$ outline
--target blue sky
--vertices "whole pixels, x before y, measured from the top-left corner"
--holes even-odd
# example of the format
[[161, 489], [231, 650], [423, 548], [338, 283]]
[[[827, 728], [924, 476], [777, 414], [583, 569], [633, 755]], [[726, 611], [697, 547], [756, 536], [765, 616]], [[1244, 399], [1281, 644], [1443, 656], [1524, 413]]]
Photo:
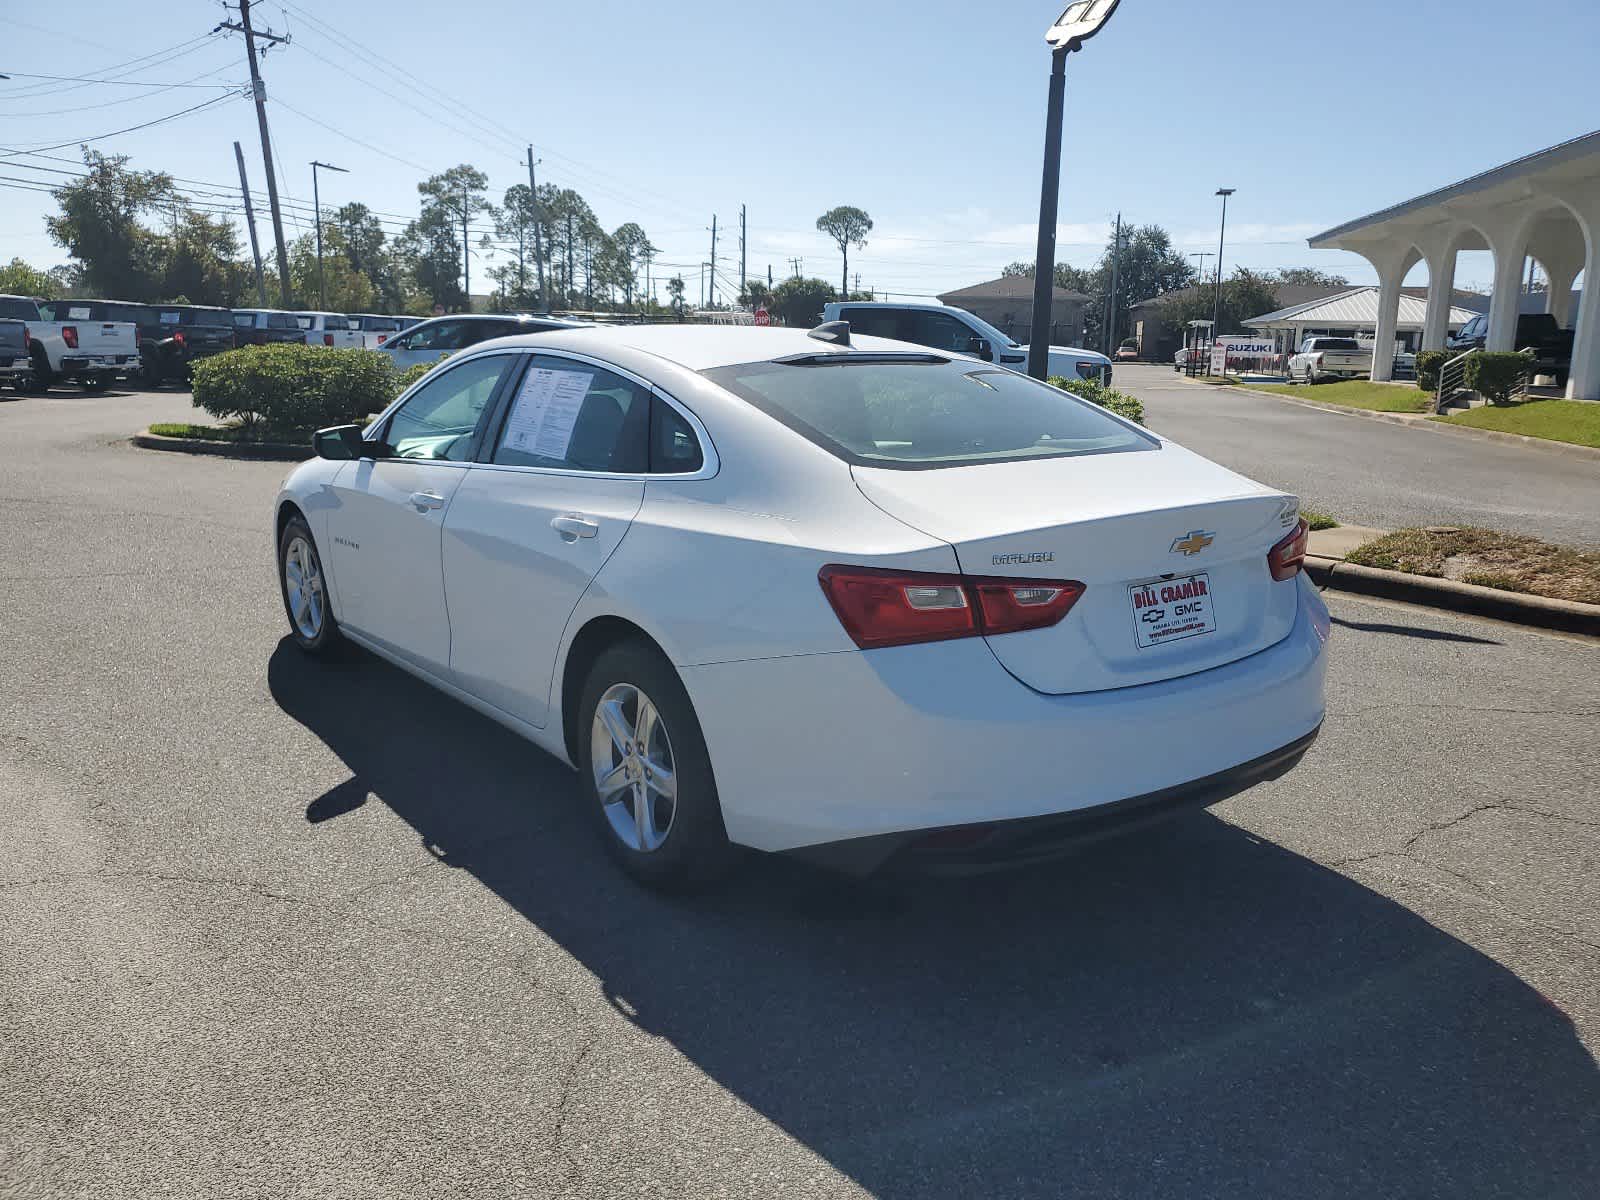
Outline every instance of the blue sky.
[[[1006, 262], [1032, 256], [1049, 57], [1041, 35], [1062, 4], [1008, 0], [978, 6], [958, 0], [755, 3], [497, 2], [256, 0], [256, 22], [295, 39], [265, 58], [273, 136], [289, 198], [310, 205], [309, 160], [320, 157], [352, 172], [324, 177], [325, 205], [357, 199], [399, 221], [416, 211], [418, 178], [466, 160], [488, 172], [494, 196], [527, 177], [520, 147], [533, 142], [541, 179], [581, 190], [608, 228], [637, 220], [696, 292], [716, 212], [720, 275], [737, 277], [739, 204], [749, 206], [749, 271], [784, 275], [797, 255], [806, 273], [837, 277], [838, 253], [814, 228], [815, 217], [837, 203], [865, 207], [877, 222], [867, 250], [851, 258], [863, 284], [895, 294], [929, 294], [995, 276]], [[1373, 273], [1359, 257], [1307, 249], [1306, 235], [1600, 126], [1600, 92], [1592, 83], [1600, 29], [1591, 0], [1543, 0], [1515, 7], [1498, 0], [1346, 0], [1339, 4], [1126, 0], [1105, 33], [1069, 61], [1059, 257], [1087, 266], [1115, 216], [1166, 226], [1185, 250], [1216, 250], [1217, 186], [1230, 185], [1228, 266], [1317, 265], [1367, 283]], [[76, 0], [69, 6], [30, 5], [0, 22], [0, 148], [34, 148], [135, 125], [205, 101], [246, 76], [239, 38], [207, 33], [225, 14], [217, 0], [172, 0], [157, 7], [120, 0]], [[231, 141], [242, 142], [253, 188], [265, 186], [252, 107], [233, 97], [189, 116], [94, 144], [190, 180], [191, 191], [237, 191]], [[0, 153], [1, 260], [63, 261], [42, 227], [51, 198], [16, 187], [15, 179], [59, 180], [70, 162]], [[122, 68], [128, 82], [186, 83], [170, 90], [101, 84], [73, 87], [20, 74], [91, 76], [172, 46], [173, 52]], [[1486, 283], [1490, 267], [1466, 255], [1457, 279]]]

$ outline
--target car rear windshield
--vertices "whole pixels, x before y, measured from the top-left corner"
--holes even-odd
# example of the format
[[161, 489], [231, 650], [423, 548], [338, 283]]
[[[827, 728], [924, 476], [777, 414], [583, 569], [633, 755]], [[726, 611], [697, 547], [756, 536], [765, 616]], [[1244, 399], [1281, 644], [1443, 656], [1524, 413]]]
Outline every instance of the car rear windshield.
[[199, 308], [166, 308], [159, 311], [161, 324], [177, 324], [189, 326], [225, 326], [229, 324], [230, 315], [228, 311]]
[[0, 317], [12, 319], [39, 320], [40, 316], [37, 305], [31, 300], [7, 297], [0, 299]]
[[1150, 450], [1160, 446], [1154, 439], [1067, 392], [1014, 373], [936, 357], [894, 360], [848, 355], [826, 355], [790, 363], [771, 361], [709, 369], [703, 375], [842, 459], [855, 464], [900, 469], [925, 469], [1024, 459]]
[[1358, 351], [1362, 348], [1354, 338], [1318, 338], [1314, 343], [1314, 349], [1323, 350]]

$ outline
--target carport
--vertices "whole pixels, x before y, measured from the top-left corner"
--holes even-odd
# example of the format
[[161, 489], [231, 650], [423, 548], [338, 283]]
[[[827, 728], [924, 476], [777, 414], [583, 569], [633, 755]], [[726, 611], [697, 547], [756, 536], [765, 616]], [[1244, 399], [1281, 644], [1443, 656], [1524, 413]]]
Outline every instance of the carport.
[[[1314, 335], [1369, 336], [1378, 327], [1382, 297], [1379, 288], [1364, 287], [1296, 305], [1244, 321], [1246, 327], [1271, 335], [1278, 344], [1280, 353], [1293, 354], [1305, 337]], [[1402, 293], [1398, 301], [1395, 325], [1395, 335], [1415, 335], [1424, 332], [1428, 303], [1422, 298]], [[1446, 324], [1450, 332], [1456, 332], [1476, 315], [1468, 309], [1451, 306], [1448, 311]]]
[[1379, 278], [1373, 380], [1392, 379], [1393, 359], [1380, 349], [1394, 344], [1405, 277], [1418, 262], [1426, 262], [1429, 274], [1422, 343], [1424, 349], [1442, 349], [1450, 319], [1457, 255], [1462, 250], [1489, 250], [1494, 256], [1494, 284], [1486, 349], [1493, 351], [1513, 350], [1526, 259], [1534, 258], [1548, 275], [1547, 308], [1563, 326], [1571, 325], [1571, 292], [1580, 272], [1585, 284], [1579, 306], [1568, 397], [1600, 401], [1600, 301], [1592, 284], [1600, 258], [1600, 130], [1337, 227], [1309, 239], [1309, 246], [1357, 252], [1371, 263]]

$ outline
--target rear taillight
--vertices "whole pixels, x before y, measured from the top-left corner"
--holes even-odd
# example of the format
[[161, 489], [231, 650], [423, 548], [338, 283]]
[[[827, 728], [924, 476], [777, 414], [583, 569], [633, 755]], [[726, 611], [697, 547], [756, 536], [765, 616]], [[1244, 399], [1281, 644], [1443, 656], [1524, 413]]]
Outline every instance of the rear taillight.
[[173, 340], [177, 345], [181, 347], [185, 345], [185, 336], [182, 331], [176, 331], [173, 336]]
[[1293, 532], [1278, 543], [1268, 553], [1268, 565], [1274, 581], [1285, 581], [1291, 579], [1301, 571], [1308, 551], [1309, 525], [1302, 517]]
[[67, 348], [76, 350], [79, 345], [78, 332], [75, 326], [67, 325], [62, 327], [62, 334], [63, 340]]
[[976, 636], [995, 635], [1051, 626], [1059, 622], [1083, 593], [1084, 585], [1075, 581], [1029, 580], [928, 573], [909, 573], [888, 569], [829, 565], [818, 574], [823, 590], [845, 630], [860, 648], [867, 649]]
[[389, 335], [386, 333], [381, 333], [378, 338], [378, 345], [382, 345], [387, 339]]
[[25, 349], [31, 347], [31, 335], [29, 329], [24, 325], [23, 334], [23, 341]]
[[327, 347], [332, 347], [334, 344], [334, 338], [332, 333], [324, 333], [323, 338], [323, 344]]
[[1313, 360], [1317, 366], [1323, 365], [1326, 356], [1322, 353], [1317, 353]]

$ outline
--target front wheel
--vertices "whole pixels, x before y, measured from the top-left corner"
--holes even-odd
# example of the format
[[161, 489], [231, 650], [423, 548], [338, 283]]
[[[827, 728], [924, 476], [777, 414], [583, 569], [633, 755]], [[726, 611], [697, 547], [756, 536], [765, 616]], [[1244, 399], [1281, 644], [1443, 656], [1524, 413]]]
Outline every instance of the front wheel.
[[620, 643], [604, 651], [593, 666], [584, 687], [578, 711], [579, 768], [585, 800], [609, 852], [629, 875], [648, 886], [665, 890], [690, 890], [710, 885], [726, 873], [736, 860], [736, 851], [727, 838], [707, 747], [687, 692], [673, 667], [652, 645], [637, 641]]
[[278, 558], [282, 597], [295, 643], [306, 653], [322, 656], [331, 653], [342, 639], [328, 602], [325, 575], [310, 528], [301, 517], [295, 516], [287, 522], [280, 538]]

